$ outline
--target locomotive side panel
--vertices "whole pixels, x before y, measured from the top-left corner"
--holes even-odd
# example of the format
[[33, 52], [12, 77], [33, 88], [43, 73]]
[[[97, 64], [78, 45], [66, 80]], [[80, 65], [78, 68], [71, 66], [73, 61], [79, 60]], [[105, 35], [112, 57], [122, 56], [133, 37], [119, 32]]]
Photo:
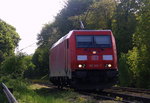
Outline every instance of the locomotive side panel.
[[66, 66], [67, 68], [66, 64], [67, 66], [66, 61], [67, 63], [66, 58], [66, 54], [67, 56], [66, 51], [66, 42], [64, 41], [62, 42], [58, 45], [51, 49], [50, 56], [50, 77], [57, 77], [66, 76]]
[[117, 52], [115, 39], [112, 33], [112, 37], [113, 47], [114, 61], [114, 68], [118, 69], [117, 60]]

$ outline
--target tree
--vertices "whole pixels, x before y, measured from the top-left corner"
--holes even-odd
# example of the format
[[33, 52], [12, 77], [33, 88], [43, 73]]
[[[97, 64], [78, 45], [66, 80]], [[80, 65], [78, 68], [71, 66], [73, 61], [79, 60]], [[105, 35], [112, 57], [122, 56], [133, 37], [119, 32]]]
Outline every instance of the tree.
[[20, 38], [14, 27], [1, 20], [0, 21], [0, 63], [5, 60], [6, 57], [9, 56], [13, 55], [14, 53], [14, 49], [15, 51], [16, 46], [18, 46], [18, 41], [19, 43]]
[[49, 51], [48, 53], [49, 49], [44, 47], [41, 47], [37, 49], [33, 56], [32, 61], [35, 66], [34, 72], [37, 74], [34, 76], [39, 77], [44, 76], [48, 74], [49, 72]]
[[116, 1], [114, 0], [99, 0], [95, 1], [92, 5], [91, 4], [88, 12], [87, 10], [85, 14], [87, 14], [86, 21], [85, 19], [87, 29], [111, 29], [112, 18], [114, 14], [116, 7]]
[[[150, 2], [149, 0], [145, 0], [144, 3], [144, 4], [140, 11], [140, 15], [138, 17], [138, 23], [135, 34], [133, 36], [133, 42], [136, 49], [134, 49], [131, 51], [130, 52], [129, 60], [128, 60], [130, 65], [130, 69], [135, 72], [134, 75], [136, 79], [136, 86], [139, 87], [150, 88], [150, 83], [149, 79], [146, 78], [150, 78], [150, 58], [149, 60], [150, 56], [150, 44], [149, 46], [150, 36], [149, 34], [150, 30]], [[136, 53], [137, 57], [136, 55], [135, 60], [134, 59], [133, 61], [131, 56], [135, 54]]]
[[54, 24], [45, 24], [43, 28], [42, 29], [41, 33], [37, 35], [39, 36], [38, 37], [37, 40], [38, 38], [38, 43], [37, 43], [40, 49], [40, 47], [50, 48], [54, 42], [58, 39], [59, 35], [58, 34], [58, 30], [57, 26], [53, 23]]
[[[76, 16], [81, 14], [85, 12], [88, 8], [89, 6], [93, 1], [94, 0], [69, 0], [65, 7], [60, 11], [55, 18], [55, 21], [52, 23], [44, 25], [44, 27], [43, 27], [41, 32], [40, 33], [39, 35], [38, 33], [38, 45], [41, 46], [46, 46], [46, 45], [50, 47], [51, 45], [52, 47], [52, 43], [56, 42], [58, 39], [67, 34], [70, 30], [78, 28], [72, 24], [74, 24], [74, 21], [69, 18], [75, 16]], [[79, 24], [79, 19], [78, 22]]]
[[129, 68], [129, 64], [127, 63], [128, 57], [128, 55], [122, 53], [120, 58], [119, 59], [119, 84], [122, 86], [126, 86], [124, 87], [131, 86], [132, 86], [133, 82], [133, 78], [132, 74], [133, 74], [131, 70]]
[[[58, 27], [58, 28], [62, 34], [59, 35], [63, 36], [71, 30], [74, 29], [79, 29], [78, 25], [73, 25], [75, 24], [79, 24], [80, 19], [81, 21], [80, 15], [81, 15], [88, 10], [89, 7], [92, 3], [93, 5], [93, 0], [69, 0], [66, 7], [63, 9], [61, 11], [56, 17], [56, 21], [55, 21]], [[70, 18], [75, 17], [78, 16], [77, 20], [74, 20]], [[65, 27], [64, 25], [65, 23]]]
[[140, 8], [141, 4], [141, 1], [139, 0], [120, 0], [121, 2], [117, 5], [117, 9], [116, 9], [113, 21], [113, 24], [112, 29], [114, 34], [116, 38], [116, 42], [118, 50], [118, 54], [120, 55], [122, 53], [126, 53], [133, 48], [132, 41], [132, 37], [135, 31], [137, 22], [136, 17]]

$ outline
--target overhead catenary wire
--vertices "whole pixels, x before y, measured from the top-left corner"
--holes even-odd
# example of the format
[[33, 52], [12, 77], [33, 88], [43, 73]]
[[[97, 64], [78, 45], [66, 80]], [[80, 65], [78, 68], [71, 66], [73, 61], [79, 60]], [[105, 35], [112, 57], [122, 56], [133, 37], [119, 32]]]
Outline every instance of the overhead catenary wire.
[[37, 43], [38, 42], [35, 42], [31, 44], [17, 51], [17, 52], [21, 52], [21, 51], [30, 47]]

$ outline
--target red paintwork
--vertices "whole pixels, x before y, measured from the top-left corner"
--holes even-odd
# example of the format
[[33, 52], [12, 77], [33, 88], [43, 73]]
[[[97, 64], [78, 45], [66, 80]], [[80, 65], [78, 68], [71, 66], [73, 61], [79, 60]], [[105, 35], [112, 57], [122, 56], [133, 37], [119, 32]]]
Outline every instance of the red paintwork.
[[[71, 31], [65, 36], [60, 39], [62, 40], [60, 40], [54, 44], [50, 50], [50, 75], [53, 76], [66, 76], [70, 75], [68, 73], [67, 75], [68, 71], [71, 72], [77, 69], [113, 69], [118, 69], [117, 64], [117, 57], [115, 40], [113, 35], [111, 31], [109, 30], [74, 30], [72, 31]], [[113, 48], [106, 48], [103, 50], [99, 48], [76, 48], [76, 40], [75, 36], [77, 35], [111, 35], [112, 47]], [[86, 55], [88, 56], [88, 60], [84, 61], [77, 61], [77, 55]], [[102, 59], [102, 55], [113, 55], [113, 60], [104, 60]], [[79, 64], [86, 64], [86, 67], [84, 68], [79, 68], [78, 65]], [[98, 60], [92, 60], [92, 56], [94, 55], [98, 56]], [[105, 65], [106, 64], [112, 64], [112, 68], [106, 68]], [[92, 51], [96, 51], [97, 52], [96, 54], [92, 54]], [[67, 48], [67, 41], [69, 45], [69, 48]], [[67, 40], [68, 38], [68, 42]]]

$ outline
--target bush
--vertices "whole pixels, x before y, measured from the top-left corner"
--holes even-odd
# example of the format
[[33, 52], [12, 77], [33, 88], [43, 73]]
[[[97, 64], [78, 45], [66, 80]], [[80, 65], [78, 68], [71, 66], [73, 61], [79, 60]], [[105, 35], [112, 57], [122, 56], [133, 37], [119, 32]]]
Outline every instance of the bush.
[[135, 81], [133, 83], [135, 87], [142, 88], [149, 88], [150, 86], [150, 82], [148, 78], [150, 78], [150, 71], [149, 66], [150, 68], [149, 60], [150, 56], [149, 58], [149, 53], [147, 49], [148, 48], [144, 48], [146, 47], [144, 46], [140, 48], [133, 48], [133, 50], [128, 52], [128, 61], [129, 67], [132, 72], [132, 78], [133, 80], [131, 81]]
[[31, 57], [29, 56], [24, 55], [26, 54], [20, 53], [18, 55], [9, 57], [3, 62], [2, 62], [0, 70], [1, 74], [5, 75], [9, 75], [8, 74], [12, 76], [12, 78], [14, 78], [23, 77], [23, 73], [24, 75], [25, 70], [32, 68], [34, 68], [34, 66], [31, 61]]
[[130, 68], [129, 70], [129, 65], [127, 63], [127, 55], [125, 54], [121, 54], [121, 56], [119, 60], [119, 82], [121, 86], [131, 86], [131, 79], [132, 81], [131, 77], [132, 79], [131, 73], [132, 75]]

